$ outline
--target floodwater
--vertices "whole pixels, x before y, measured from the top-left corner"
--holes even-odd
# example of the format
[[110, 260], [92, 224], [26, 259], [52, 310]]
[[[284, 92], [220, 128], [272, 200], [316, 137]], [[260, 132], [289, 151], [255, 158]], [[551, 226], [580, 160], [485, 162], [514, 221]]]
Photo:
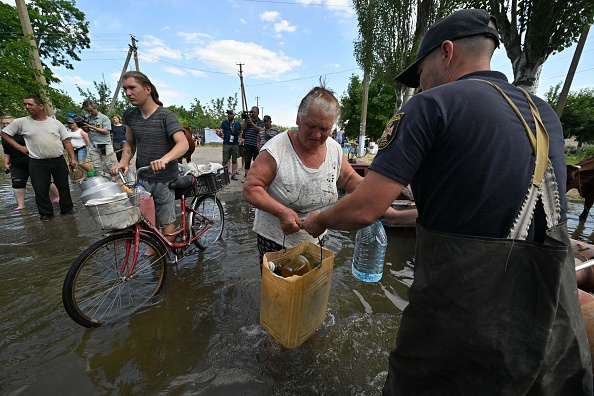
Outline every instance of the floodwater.
[[[62, 282], [73, 260], [91, 243], [102, 237], [78, 199], [78, 187], [72, 186], [75, 206], [82, 211], [75, 216], [57, 217], [49, 223], [39, 223], [31, 190], [27, 195], [27, 211], [12, 213], [14, 201], [8, 178], [2, 176], [0, 191], [2, 287], [0, 291], [0, 393], [5, 395], [80, 394], [105, 395], [151, 394], [200, 395], [379, 395], [386, 376], [389, 351], [393, 348], [402, 312], [407, 303], [407, 291], [413, 276], [415, 235], [413, 229], [387, 229], [388, 249], [383, 277], [379, 283], [365, 285], [350, 274], [355, 232], [331, 232], [326, 247], [335, 252], [335, 264], [326, 319], [320, 330], [301, 346], [291, 350], [283, 348], [258, 324], [261, 284], [255, 235], [251, 230], [254, 210], [243, 201], [239, 187], [222, 193], [226, 218], [223, 239], [203, 252], [195, 252], [169, 267], [165, 285], [156, 302], [119, 322], [92, 329], [83, 328], [69, 318], [62, 307], [61, 296]], [[591, 217], [584, 225], [577, 222], [582, 202], [571, 202], [570, 229], [576, 239], [592, 241], [594, 230]]]

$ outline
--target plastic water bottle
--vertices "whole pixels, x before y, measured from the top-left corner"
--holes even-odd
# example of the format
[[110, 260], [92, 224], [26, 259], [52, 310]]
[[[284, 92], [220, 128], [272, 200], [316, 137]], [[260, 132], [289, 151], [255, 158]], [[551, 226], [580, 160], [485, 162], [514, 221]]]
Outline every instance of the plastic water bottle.
[[373, 224], [357, 231], [354, 253], [352, 264], [352, 273], [355, 278], [365, 282], [376, 282], [380, 280], [382, 276], [386, 249], [387, 245], [387, 237], [383, 226], [378, 219]]

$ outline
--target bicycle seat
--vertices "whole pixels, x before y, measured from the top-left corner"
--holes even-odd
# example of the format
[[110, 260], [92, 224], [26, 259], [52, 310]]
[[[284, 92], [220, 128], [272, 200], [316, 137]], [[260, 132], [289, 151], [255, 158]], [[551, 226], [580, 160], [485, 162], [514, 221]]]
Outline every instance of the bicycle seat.
[[170, 182], [169, 187], [169, 188], [173, 189], [177, 189], [181, 190], [186, 189], [192, 186], [195, 182], [195, 178], [193, 175], [189, 174], [188, 175], [182, 176], [178, 176], [174, 181]]

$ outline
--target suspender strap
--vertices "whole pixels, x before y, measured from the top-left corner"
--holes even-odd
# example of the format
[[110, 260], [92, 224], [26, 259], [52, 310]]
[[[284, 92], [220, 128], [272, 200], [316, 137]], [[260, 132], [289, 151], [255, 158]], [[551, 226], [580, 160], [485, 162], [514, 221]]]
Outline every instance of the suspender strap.
[[490, 85], [498, 91], [505, 99], [512, 108], [525, 128], [526, 133], [532, 147], [533, 152], [536, 158], [535, 168], [532, 182], [535, 186], [540, 187], [544, 174], [545, 169], [548, 163], [549, 141], [548, 134], [543, 124], [537, 108], [527, 92], [523, 89], [519, 88], [525, 96], [529, 104], [536, 126], [536, 136], [533, 134], [524, 118], [517, 107], [509, 97], [495, 84], [486, 80], [476, 79]]
[[554, 171], [548, 157], [549, 149], [549, 137], [536, 106], [528, 93], [524, 89], [519, 88], [528, 101], [535, 124], [537, 134], [533, 134], [524, 118], [515, 104], [496, 84], [482, 79], [475, 79], [493, 87], [503, 96], [513, 110], [524, 127], [531, 146], [536, 159], [532, 181], [529, 187], [523, 203], [509, 232], [508, 239], [526, 239], [537, 202], [540, 197], [545, 212], [548, 228], [557, 225], [560, 218], [560, 200]]

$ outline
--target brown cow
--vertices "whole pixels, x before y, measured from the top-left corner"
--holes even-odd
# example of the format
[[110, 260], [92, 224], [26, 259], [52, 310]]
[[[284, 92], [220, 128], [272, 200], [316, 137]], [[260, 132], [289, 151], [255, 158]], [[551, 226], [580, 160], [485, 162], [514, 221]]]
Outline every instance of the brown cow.
[[191, 162], [191, 157], [193, 153], [195, 150], [195, 142], [192, 136], [192, 132], [190, 128], [187, 126], [183, 126], [184, 130], [184, 133], [188, 143], [189, 147], [187, 151], [183, 156], [178, 159], [178, 163], [179, 161], [180, 165], [185, 157], [187, 163]]
[[579, 217], [579, 221], [586, 221], [590, 209], [594, 203], [594, 157], [590, 157], [582, 161], [575, 165], [567, 165], [567, 177], [566, 192], [574, 188], [578, 189], [579, 193], [584, 199], [584, 208]]

